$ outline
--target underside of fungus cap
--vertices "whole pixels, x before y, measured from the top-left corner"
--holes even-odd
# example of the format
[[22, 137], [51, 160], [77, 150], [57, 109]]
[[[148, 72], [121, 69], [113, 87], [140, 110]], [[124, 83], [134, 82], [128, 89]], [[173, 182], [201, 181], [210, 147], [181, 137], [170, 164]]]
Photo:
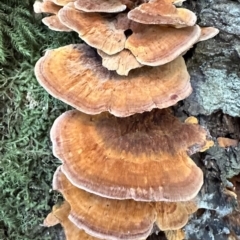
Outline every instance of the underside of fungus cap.
[[107, 113], [103, 113], [95, 116], [86, 115], [75, 110], [66, 112], [55, 121], [51, 130], [51, 138], [53, 145], [53, 154], [63, 162], [62, 169], [70, 181], [76, 186], [85, 190], [105, 197], [117, 199], [133, 199], [141, 201], [187, 201], [194, 198], [202, 186], [203, 178], [202, 172], [188, 156], [186, 152], [193, 153], [199, 150], [205, 144], [207, 132], [198, 125], [181, 123], [167, 110], [155, 110], [149, 113], [138, 114], [125, 118], [117, 118]]
[[126, 41], [125, 48], [129, 49], [140, 63], [144, 65], [156, 66], [164, 64], [170, 62], [190, 48], [191, 48], [193, 44], [197, 42], [201, 34], [201, 30], [199, 26], [188, 27], [179, 29], [167, 27], [158, 26], [154, 25], [150, 25], [150, 26], [143, 28], [138, 32], [134, 32]]
[[93, 49], [83, 44], [78, 45], [70, 45], [53, 50], [49, 50], [37, 63], [35, 67], [35, 74], [39, 82], [50, 94], [83, 112], [90, 114], [97, 114], [104, 111], [108, 111], [117, 116], [123, 117], [157, 108], [165, 108], [171, 106], [190, 95], [192, 91], [185, 63], [182, 56], [165, 65], [153, 68], [151, 67], [144, 67], [132, 70], [128, 76], [120, 76], [113, 72], [111, 72], [102, 66], [101, 59]]
[[75, 224], [71, 222], [68, 218], [71, 208], [68, 202], [64, 201], [61, 205], [54, 205], [51, 214], [50, 212], [44, 221], [44, 226], [50, 227], [60, 223], [64, 229], [65, 237], [66, 235], [66, 240], [100, 240], [87, 234], [82, 230], [78, 228]]
[[126, 37], [123, 30], [117, 30], [114, 25], [114, 19], [112, 20], [106, 18], [99, 13], [86, 13], [81, 11], [74, 8], [74, 4], [70, 3], [65, 6], [60, 10], [58, 15], [62, 23], [78, 33], [80, 38], [84, 40], [88, 44], [93, 47], [101, 50], [110, 55], [119, 52], [124, 49], [124, 45], [126, 40]]
[[140, 6], [132, 10], [128, 13], [128, 18], [136, 22], [142, 23], [145, 24], [158, 24], [171, 25], [179, 27], [193, 26], [196, 22], [197, 19], [195, 14], [189, 10], [182, 8], [177, 8], [168, 0], [150, 0], [149, 2], [141, 4]]
[[113, 55], [109, 55], [105, 53], [100, 50], [97, 51], [98, 53], [102, 58], [102, 65], [109, 70], [114, 71], [112, 70], [116, 71], [119, 75], [123, 75], [127, 76], [128, 75], [130, 70], [142, 67], [143, 65], [138, 62], [133, 54], [128, 50], [124, 49], [124, 50], [118, 53]]
[[123, 239], [124, 240], [142, 239], [147, 238], [151, 231], [156, 218], [156, 212], [150, 203], [137, 202], [130, 200], [123, 201], [103, 198], [79, 189], [70, 183], [62, 172], [60, 166], [54, 174], [53, 183], [53, 189], [60, 191], [71, 207], [71, 211], [69, 215], [69, 218], [78, 228], [83, 229], [89, 234], [102, 239], [117, 240]]
[[101, 12], [110, 13], [121, 12], [125, 10], [126, 9], [126, 5], [123, 4], [121, 0], [81, 0], [76, 0], [74, 3], [76, 9], [81, 10], [85, 12]]

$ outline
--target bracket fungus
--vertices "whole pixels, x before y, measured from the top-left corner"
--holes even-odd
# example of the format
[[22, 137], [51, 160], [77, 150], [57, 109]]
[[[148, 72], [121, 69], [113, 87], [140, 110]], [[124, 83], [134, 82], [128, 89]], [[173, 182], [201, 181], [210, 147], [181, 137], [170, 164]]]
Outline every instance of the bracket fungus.
[[131, 200], [127, 200], [123, 201], [103, 198], [83, 190], [79, 189], [70, 183], [59, 167], [55, 173], [53, 179], [53, 189], [60, 191], [71, 207], [69, 218], [78, 228], [82, 229], [92, 236], [103, 239], [129, 239], [141, 239], [146, 238], [150, 234], [156, 219], [156, 214], [155, 210], [150, 203], [138, 202]]
[[101, 50], [110, 55], [119, 52], [124, 49], [124, 45], [126, 40], [126, 37], [123, 30], [117, 30], [114, 25], [115, 19], [110, 20], [98, 13], [86, 13], [76, 9], [75, 8], [73, 2], [65, 6], [60, 10], [58, 14], [60, 21], [71, 29], [77, 32], [84, 41], [91, 46]]
[[201, 27], [201, 34], [199, 40], [198, 38], [198, 42], [207, 40], [216, 36], [219, 32], [220, 31], [216, 28], [212, 27]]
[[188, 222], [188, 215], [194, 211], [190, 211], [188, 205], [195, 206], [195, 210], [197, 207], [194, 201], [173, 203], [160, 202], [154, 203], [138, 202], [131, 200], [125, 200], [107, 199], [80, 189], [73, 185], [62, 172], [62, 167], [60, 166], [55, 172], [53, 180], [53, 189], [54, 189], [62, 193], [64, 197], [69, 204], [69, 209], [68, 218], [77, 228], [82, 229], [87, 233], [95, 237], [103, 239], [111, 239], [118, 240], [122, 239], [126, 240], [135, 239], [145, 239], [152, 232], [154, 223], [161, 231], [171, 230], [176, 230], [181, 228]]
[[37, 63], [35, 67], [35, 74], [40, 84], [53, 96], [88, 114], [96, 114], [107, 111], [117, 116], [124, 117], [140, 112], [149, 111], [154, 108], [166, 108], [189, 96], [192, 90], [189, 79], [185, 63], [182, 56], [169, 63], [155, 68], [149, 67], [144, 67], [137, 69], [131, 71], [127, 77], [118, 75], [114, 72], [110, 72], [102, 66], [99, 57], [93, 49], [83, 44], [78, 45], [70, 45], [53, 50], [48, 50], [45, 55]]
[[124, 49], [124, 50], [118, 53], [113, 55], [109, 55], [100, 50], [97, 51], [98, 53], [102, 58], [102, 65], [107, 68], [107, 69], [112, 71], [114, 70], [116, 71], [118, 75], [123, 75], [127, 76], [128, 75], [130, 70], [142, 67], [143, 65], [139, 63], [133, 55], [129, 50]]
[[239, 143], [239, 140], [235, 139], [232, 139], [224, 137], [218, 137], [217, 140], [219, 146], [223, 148], [233, 147], [237, 147]]
[[166, 238], [169, 240], [183, 240], [185, 239], [185, 235], [183, 231], [184, 230], [179, 229], [181, 230], [177, 230], [173, 231], [175, 230], [166, 231], [165, 234]]
[[179, 29], [152, 25], [145, 28], [141, 28], [141, 30], [132, 34], [127, 40], [125, 44], [125, 48], [129, 49], [140, 63], [145, 65], [154, 66], [158, 66], [170, 62], [190, 48], [191, 48], [193, 44], [197, 42], [201, 34], [201, 29], [198, 25], [191, 27], [181, 28]]
[[48, 214], [44, 221], [44, 226], [50, 227], [60, 223], [64, 229], [65, 237], [66, 235], [66, 240], [99, 240], [99, 239], [89, 235], [84, 232], [84, 231], [80, 229], [69, 220], [68, 217], [70, 213], [71, 208], [68, 202], [64, 201], [61, 205], [58, 204], [53, 206], [52, 211], [52, 212]]
[[69, 3], [74, 2], [76, 1], [74, 0], [52, 0], [54, 3], [60, 6], [64, 6]]
[[169, 0], [151, 0], [146, 2], [135, 8], [128, 13], [128, 18], [134, 21], [145, 24], [154, 24], [171, 25], [179, 27], [183, 27], [192, 26], [195, 24], [197, 19], [195, 14], [191, 11], [187, 9], [181, 8], [176, 8]]
[[198, 125], [181, 123], [171, 114], [169, 110], [154, 110], [150, 113], [136, 114], [127, 118], [117, 118], [107, 113], [94, 116], [87, 115], [73, 110], [63, 114], [55, 121], [51, 130], [51, 138], [53, 145], [53, 154], [63, 162], [62, 169], [70, 181], [76, 186], [87, 191], [109, 198], [120, 199], [134, 199], [140, 201], [187, 201], [195, 197], [202, 186], [203, 180], [203, 176], [202, 172], [189, 157], [187, 153], [193, 154], [204, 146], [207, 139], [207, 132]]
[[74, 7], [75, 5], [76, 9], [81, 10], [85, 12], [99, 12], [110, 13], [121, 12], [125, 10], [127, 6], [123, 4], [122, 3], [120, 0], [110, 0], [112, 1], [106, 0], [77, 0], [74, 3]]
[[62, 8], [51, 1], [46, 1], [48, 0], [41, 2], [40, 1], [36, 1], [33, 6], [35, 14], [36, 13], [46, 13], [57, 14], [58, 12], [58, 11]]
[[73, 31], [72, 30], [60, 22], [58, 16], [56, 15], [51, 15], [53, 16], [49, 16], [42, 19], [42, 22], [47, 26], [48, 26], [49, 29], [62, 32], [62, 31], [67, 32]]
[[[187, 9], [177, 8], [184, 0], [51, 0], [46, 0], [42, 3], [35, 3], [35, 12], [47, 12], [54, 15], [42, 19], [44, 23], [54, 30], [75, 31], [86, 44], [70, 45], [47, 51], [35, 66], [35, 74], [40, 84], [52, 95], [77, 109], [64, 113], [55, 121], [51, 130], [51, 137], [54, 155], [61, 160], [62, 164], [54, 174], [53, 188], [61, 192], [70, 205], [65, 217], [66, 223], [75, 228], [77, 238], [90, 239], [100, 238], [110, 240], [146, 239], [155, 226], [166, 232], [169, 239], [183, 239], [181, 229], [187, 222], [189, 215], [198, 209], [194, 200], [203, 183], [203, 172], [189, 157], [196, 152], [202, 151], [212, 144], [207, 131], [198, 125], [196, 119], [189, 119], [183, 124], [167, 108], [188, 97], [192, 91], [189, 75], [182, 55], [196, 43], [214, 37], [219, 31], [214, 28], [201, 28], [196, 24], [196, 15]], [[79, 232], [86, 233], [78, 229], [83, 229], [94, 237], [80, 237]], [[71, 222], [66, 218], [68, 214]]]
[[[78, 33], [80, 38], [92, 47], [109, 55], [120, 53], [126, 49], [130, 50], [140, 65], [158, 66], [169, 62], [183, 54], [197, 42], [205, 40], [216, 35], [218, 30], [214, 28], [202, 28], [202, 34], [199, 25], [194, 25], [196, 21], [196, 17], [194, 13], [184, 8], [177, 8], [169, 0], [151, 0], [146, 3], [143, 1], [130, 1], [137, 6], [130, 11], [128, 10], [115, 16], [111, 13], [124, 11], [129, 1], [115, 0], [112, 1], [104, 0], [99, 1], [81, 0], [76, 1], [70, 1], [64, 5], [55, 16], [57, 22]], [[53, 23], [49, 24], [50, 19], [45, 20], [52, 29], [59, 29], [52, 25], [57, 25]], [[128, 71], [122, 72], [117, 68], [119, 75], [126, 75]], [[128, 37], [127, 31], [133, 32]], [[120, 26], [119, 21], [125, 22]], [[116, 69], [110, 66], [109, 69]], [[179, 26], [182, 28], [177, 29]]]
[[62, 23], [60, 21], [58, 17], [58, 13], [59, 11], [62, 7], [49, 0], [46, 0], [42, 2], [38, 1], [35, 2], [33, 8], [34, 6], [34, 12], [37, 13], [48, 13], [52, 14], [51, 16], [47, 16], [42, 19], [42, 22], [52, 30], [58, 31], [62, 31], [67, 32], [72, 31], [71, 29], [66, 26]]
[[194, 199], [190, 201], [182, 202], [159, 202], [155, 203], [155, 208], [157, 212], [157, 216], [156, 225], [163, 231], [176, 230], [180, 229], [186, 225], [188, 221], [188, 216], [196, 211], [197, 211], [198, 207], [197, 202], [196, 203]]

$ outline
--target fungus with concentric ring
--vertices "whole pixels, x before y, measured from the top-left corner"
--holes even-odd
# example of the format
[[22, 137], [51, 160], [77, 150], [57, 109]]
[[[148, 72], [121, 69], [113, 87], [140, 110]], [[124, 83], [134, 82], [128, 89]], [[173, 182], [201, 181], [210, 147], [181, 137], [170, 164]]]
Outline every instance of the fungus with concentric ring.
[[171, 25], [179, 27], [183, 27], [192, 26], [196, 23], [197, 18], [195, 14], [191, 11], [187, 9], [183, 8], [177, 8], [168, 0], [151, 0], [147, 2], [146, 2], [135, 8], [128, 13], [128, 18], [134, 21], [145, 24], [154, 24]]
[[[107, 239], [123, 240], [138, 239], [145, 239], [152, 232], [154, 222], [160, 230], [164, 231], [180, 229], [182, 227], [187, 223], [189, 214], [191, 214], [194, 206], [194, 211], [197, 207], [193, 201], [173, 203], [159, 202], [154, 203], [138, 202], [131, 200], [125, 200], [107, 199], [80, 189], [72, 184], [63, 173], [60, 166], [55, 172], [53, 180], [53, 189], [54, 189], [62, 193], [65, 199], [69, 203], [68, 212], [68, 218], [77, 228], [82, 229], [87, 233], [95, 237]], [[189, 211], [189, 204], [191, 207], [191, 211]]]
[[131, 200], [127, 200], [123, 201], [103, 198], [83, 190], [79, 189], [70, 183], [59, 167], [54, 175], [53, 182], [53, 189], [60, 191], [66, 200], [71, 205], [71, 210], [68, 217], [78, 228], [82, 229], [92, 236], [103, 239], [121, 239], [125, 240], [138, 239], [144, 239], [150, 234], [156, 219], [156, 213], [154, 208], [150, 203], [138, 202]]
[[63, 203], [54, 205], [51, 212], [48, 215], [45, 219], [43, 225], [47, 227], [55, 226], [56, 224], [60, 223], [63, 227], [66, 238], [66, 240], [99, 240], [99, 239], [94, 237], [87, 234], [86, 234], [84, 230], [80, 229], [72, 222], [68, 219], [68, 217], [70, 213], [71, 208], [68, 202], [64, 201]]
[[173, 202], [190, 200], [196, 196], [202, 185], [203, 181], [203, 176], [202, 172], [195, 164], [188, 155], [194, 153], [202, 148], [205, 144], [207, 140], [207, 132], [197, 124], [188, 124], [182, 123], [171, 114], [169, 110], [155, 110], [141, 114], [136, 114], [132, 116], [124, 118], [118, 118], [107, 113], [103, 113], [99, 115], [91, 116], [74, 110], [65, 113], [56, 120], [51, 130], [51, 139], [53, 143], [53, 154], [63, 162], [62, 170], [73, 184], [80, 188], [104, 197], [118, 199], [134, 199], [140, 201], [168, 201]]
[[88, 114], [96, 114], [107, 111], [117, 116], [124, 117], [134, 114], [152, 110], [154, 108], [166, 108], [189, 96], [192, 90], [189, 79], [189, 77], [184, 60], [180, 57], [169, 63], [158, 67], [144, 67], [137, 69], [131, 70], [128, 76], [120, 76], [113, 72], [109, 71], [103, 67], [99, 55], [91, 48], [83, 44], [77, 45], [70, 45], [53, 50], [48, 50], [45, 55], [37, 63], [35, 67], [35, 73], [39, 82], [51, 95]]

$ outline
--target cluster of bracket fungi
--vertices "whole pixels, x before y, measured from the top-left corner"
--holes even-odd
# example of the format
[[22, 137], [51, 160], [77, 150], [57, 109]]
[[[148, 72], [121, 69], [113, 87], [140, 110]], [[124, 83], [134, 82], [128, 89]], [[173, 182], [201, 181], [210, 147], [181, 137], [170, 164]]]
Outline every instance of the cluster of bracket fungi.
[[209, 142], [208, 132], [194, 121], [188, 120], [183, 123], [176, 118], [168, 107], [189, 96], [192, 90], [189, 75], [182, 55], [195, 43], [215, 36], [219, 31], [213, 27], [202, 28], [197, 25], [195, 13], [181, 7], [182, 1], [166, 0], [44, 0], [33, 5], [36, 13], [50, 13], [42, 20], [48, 27], [57, 31], [76, 31], [85, 43], [70, 45], [47, 51], [43, 57], [36, 63], [35, 74], [40, 84], [53, 96], [76, 108], [63, 114], [55, 121], [51, 130], [51, 137], [54, 155], [62, 161], [53, 178], [53, 188], [61, 192], [66, 201], [61, 207], [56, 207], [46, 220], [48, 226], [54, 223], [53, 219], [61, 222], [65, 229], [67, 239], [133, 239], [137, 240], [146, 239], [154, 230], [166, 231], [167, 239], [182, 239], [183, 235], [180, 229], [188, 222], [188, 216], [197, 210], [197, 195], [203, 183], [203, 173], [189, 156], [204, 149]]

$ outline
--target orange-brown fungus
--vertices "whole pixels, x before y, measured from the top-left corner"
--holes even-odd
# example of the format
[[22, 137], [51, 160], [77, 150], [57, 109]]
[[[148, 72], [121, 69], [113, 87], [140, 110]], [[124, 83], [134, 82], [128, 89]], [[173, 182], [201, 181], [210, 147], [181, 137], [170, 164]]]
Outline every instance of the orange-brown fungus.
[[223, 148], [227, 148], [233, 146], [231, 147], [236, 147], [238, 145], [239, 141], [240, 140], [235, 139], [233, 139], [222, 137], [218, 137], [217, 140], [219, 146]]
[[59, 20], [58, 15], [59, 10], [62, 8], [61, 6], [57, 5], [52, 1], [48, 0], [42, 2], [38, 1], [35, 2], [33, 8], [34, 6], [34, 12], [39, 13], [49, 13], [53, 14], [52, 16], [48, 16], [42, 19], [42, 22], [52, 30], [57, 31], [63, 31], [67, 32], [72, 31], [71, 29], [66, 26]]
[[217, 28], [211, 27], [201, 27], [201, 34], [199, 40], [198, 38], [198, 42], [200, 41], [204, 41], [214, 37], [219, 33], [219, 30]]
[[44, 226], [50, 227], [60, 223], [64, 229], [66, 240], [100, 240], [85, 233], [84, 231], [80, 229], [73, 223], [68, 219], [69, 213], [70, 215], [70, 207], [69, 203], [65, 201], [63, 204], [53, 206], [52, 212], [48, 214], [47, 218], [44, 221]]
[[157, 213], [157, 217], [156, 224], [159, 228], [159, 229], [163, 231], [172, 230], [176, 230], [181, 228], [187, 224], [188, 220], [188, 215], [189, 215], [196, 211], [198, 208], [197, 204], [192, 200], [193, 201], [181, 202], [156, 202], [155, 206]]
[[105, 53], [100, 50], [98, 50], [98, 54], [102, 57], [102, 65], [109, 70], [115, 70], [119, 75], [123, 75], [127, 76], [128, 75], [130, 70], [142, 67], [143, 65], [139, 63], [129, 50], [125, 50], [121, 51], [121, 52], [114, 55], [109, 55]]
[[55, 97], [60, 99], [81, 111], [90, 114], [96, 114], [104, 111], [108, 111], [117, 116], [125, 117], [139, 112], [149, 111], [154, 108], [166, 108], [189, 96], [192, 91], [185, 63], [182, 56], [165, 65], [153, 68], [149, 67], [144, 67], [137, 69], [131, 71], [127, 77], [118, 75], [113, 72], [109, 72], [106, 68], [102, 67], [101, 60], [94, 50], [88, 46], [80, 44], [78, 45], [70, 45], [54, 50], [47, 51], [44, 57], [39, 60], [35, 68], [35, 74], [40, 84], [51, 94]]
[[58, 15], [62, 23], [78, 33], [80, 38], [82, 38], [85, 42], [91, 46], [101, 50], [110, 55], [119, 52], [124, 49], [124, 45], [126, 40], [126, 37], [123, 30], [117, 30], [114, 25], [115, 20], [109, 21], [109, 19], [105, 18], [99, 13], [86, 13], [81, 11], [74, 8], [74, 4], [70, 3], [65, 6], [60, 10]]
[[47, 1], [39, 2], [41, 1], [36, 1], [33, 6], [35, 14], [36, 13], [48, 13], [57, 14], [58, 12], [61, 8], [61, 7], [55, 4], [51, 1]]
[[125, 10], [126, 9], [126, 5], [122, 4], [121, 0], [110, 0], [112, 1], [106, 0], [76, 0], [74, 3], [74, 4], [76, 8], [85, 12], [103, 12], [108, 13], [121, 12]]
[[184, 230], [178, 229], [180, 230], [174, 230], [166, 231], [164, 232], [167, 239], [170, 240], [183, 240], [185, 239], [185, 235], [183, 231]]
[[[214, 141], [210, 139], [208, 139], [205, 143], [205, 145], [198, 151], [203, 152], [207, 150], [211, 147], [214, 146]], [[198, 119], [195, 117], [192, 116], [188, 117], [185, 121], [185, 123], [192, 124], [198, 124]]]
[[105, 197], [120, 199], [133, 199], [143, 201], [186, 201], [191, 199], [196, 196], [201, 187], [203, 180], [202, 172], [188, 156], [187, 152], [192, 154], [202, 148], [206, 141], [206, 131], [198, 125], [181, 123], [167, 110], [155, 110], [149, 113], [138, 114], [125, 118], [117, 118], [107, 113], [103, 113], [95, 116], [91, 116], [75, 111], [69, 111], [60, 116], [55, 122], [51, 131], [51, 139], [53, 143], [53, 154], [63, 162], [63, 170], [71, 182], [78, 187]]
[[173, 25], [179, 27], [193, 26], [196, 22], [197, 19], [195, 14], [189, 10], [182, 8], [177, 8], [171, 3], [167, 0], [151, 0], [149, 1], [150, 2], [144, 3], [138, 7], [130, 11], [128, 14], [129, 19], [130, 19], [137, 22], [145, 24], [156, 24]]
[[164, 64], [171, 61], [177, 57], [182, 54], [187, 50], [192, 47], [193, 44], [197, 42], [201, 34], [201, 30], [199, 26], [189, 27], [178, 29], [174, 28], [151, 25], [145, 28], [142, 28], [138, 31], [133, 33], [126, 41], [125, 48], [129, 49], [133, 54], [139, 62], [145, 65], [156, 66]]
[[46, 17], [42, 19], [42, 22], [51, 29], [57, 31], [61, 31], [68, 32], [72, 31], [72, 30], [60, 22], [58, 16], [56, 15], [51, 15], [53, 16]]
[[60, 6], [64, 6], [69, 3], [74, 2], [76, 1], [74, 0], [52, 0], [54, 3]]
[[71, 207], [69, 218], [76, 226], [84, 230], [92, 236], [107, 239], [122, 239], [126, 240], [135, 239], [142, 239], [147, 237], [151, 231], [156, 218], [156, 213], [153, 207], [149, 203], [137, 202], [130, 200], [121, 201], [119, 200], [106, 199], [80, 189], [71, 184], [62, 172], [60, 166], [55, 173], [53, 181], [53, 188], [61, 192], [66, 200], [68, 201]]
[[198, 119], [195, 117], [192, 116], [188, 117], [185, 121], [185, 123], [194, 124], [198, 124]]

